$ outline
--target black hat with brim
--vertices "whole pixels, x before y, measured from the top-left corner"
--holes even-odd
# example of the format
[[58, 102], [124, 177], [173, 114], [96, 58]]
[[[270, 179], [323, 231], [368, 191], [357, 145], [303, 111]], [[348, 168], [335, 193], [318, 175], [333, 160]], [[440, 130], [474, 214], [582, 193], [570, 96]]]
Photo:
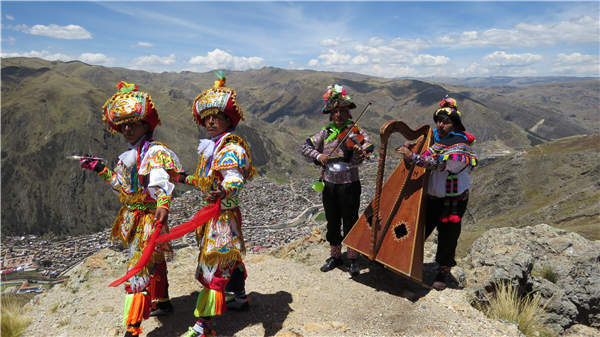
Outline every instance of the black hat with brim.
[[333, 111], [338, 108], [343, 108], [354, 109], [356, 108], [356, 104], [351, 101], [346, 99], [339, 98], [337, 99], [333, 99], [329, 101], [323, 106], [322, 111], [323, 114], [327, 114], [332, 112]]

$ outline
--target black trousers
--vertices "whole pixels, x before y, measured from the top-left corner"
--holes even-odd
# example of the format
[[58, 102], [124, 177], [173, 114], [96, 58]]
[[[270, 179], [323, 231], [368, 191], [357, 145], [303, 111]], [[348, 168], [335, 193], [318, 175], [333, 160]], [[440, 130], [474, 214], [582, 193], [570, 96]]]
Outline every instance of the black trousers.
[[[442, 223], [440, 219], [444, 205], [443, 206], [444, 198], [439, 198], [429, 197], [427, 201], [425, 237], [426, 239], [436, 227], [438, 230], [438, 243], [435, 261], [441, 265], [444, 266], [452, 267], [456, 265], [455, 257], [457, 244], [461, 229], [461, 222], [457, 223]], [[464, 198], [458, 202], [458, 215], [462, 218], [466, 210], [468, 202], [468, 198]]]
[[231, 276], [225, 288], [225, 292], [231, 292], [235, 294], [244, 293], [245, 291], [245, 272], [242, 266], [238, 266], [231, 272]]
[[354, 182], [343, 184], [337, 184], [326, 182], [322, 194], [322, 198], [327, 224], [327, 231], [326, 238], [330, 245], [335, 246], [341, 245], [342, 241], [358, 219], [358, 214], [360, 203], [361, 185], [359, 180]]

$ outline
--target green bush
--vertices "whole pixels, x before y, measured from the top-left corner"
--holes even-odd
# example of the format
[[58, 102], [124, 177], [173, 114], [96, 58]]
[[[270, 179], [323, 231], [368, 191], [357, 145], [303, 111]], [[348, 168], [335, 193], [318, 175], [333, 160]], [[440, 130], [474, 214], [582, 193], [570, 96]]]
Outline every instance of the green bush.
[[321, 212], [322, 213], [319, 213], [315, 219], [316, 222], [326, 222], [326, 220], [325, 213]]
[[546, 267], [545, 265], [541, 271], [541, 276], [545, 279], [553, 283], [556, 283], [558, 279], [558, 274], [553, 270], [551, 266], [547, 265]]

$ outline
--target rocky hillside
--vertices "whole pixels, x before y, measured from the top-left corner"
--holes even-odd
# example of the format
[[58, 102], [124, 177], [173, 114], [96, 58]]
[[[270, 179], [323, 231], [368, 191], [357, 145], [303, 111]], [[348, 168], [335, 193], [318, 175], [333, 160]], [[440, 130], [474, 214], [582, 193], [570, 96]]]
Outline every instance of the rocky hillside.
[[585, 136], [570, 137], [532, 147], [524, 151], [517, 152], [492, 162], [474, 172], [471, 193], [472, 197], [468, 211], [475, 216], [478, 227], [482, 232], [492, 227], [521, 227], [537, 223], [550, 223], [555, 226], [573, 231], [595, 240], [600, 239], [599, 225], [600, 221], [600, 134]]
[[[457, 282], [452, 289], [439, 292], [420, 287], [377, 265], [361, 259], [362, 273], [351, 280], [344, 267], [325, 273], [317, 269], [329, 253], [322, 231], [317, 227], [307, 236], [269, 252], [248, 254], [245, 261], [248, 269], [247, 290], [251, 299], [250, 311], [228, 312], [212, 322], [218, 336], [415, 336], [522, 336], [514, 324], [488, 319], [470, 304], [485, 302], [488, 285], [511, 280], [525, 292], [532, 290], [543, 292], [545, 300], [550, 299], [547, 321], [554, 333], [566, 336], [599, 336], [600, 318], [599, 306], [600, 272], [598, 265], [600, 242], [587, 240], [576, 234], [558, 230], [546, 225], [509, 230], [510, 232], [490, 231], [474, 244], [470, 255], [452, 270]], [[124, 256], [122, 252], [105, 249], [90, 257], [69, 272], [70, 281], [34, 298], [24, 311], [34, 320], [23, 336], [122, 336], [125, 330], [120, 326], [123, 294], [121, 289], [107, 287], [108, 282], [124, 273]], [[194, 277], [196, 253], [192, 247], [177, 250], [176, 258], [169, 265], [170, 294], [175, 307], [175, 314], [161, 318], [151, 318], [143, 323], [143, 336], [181, 336], [194, 321], [192, 312], [199, 286]], [[435, 249], [435, 239], [426, 242], [424, 281], [430, 283], [438, 267], [432, 261]], [[535, 272], [545, 264], [552, 265], [558, 276], [552, 284]]]
[[[85, 174], [76, 163], [64, 160], [65, 155], [91, 153], [114, 159], [127, 145], [119, 136], [111, 134], [104, 129], [101, 118], [101, 107], [106, 99], [115, 92], [115, 85], [119, 80], [132, 81], [151, 94], [164, 124], [156, 130], [156, 138], [170, 145], [179, 155], [186, 169], [192, 171], [196, 163], [195, 150], [200, 133], [191, 120], [191, 103], [198, 93], [213, 85], [213, 73], [156, 73], [88, 65], [80, 62], [53, 62], [32, 58], [4, 58], [2, 62], [2, 214], [3, 234], [30, 233], [85, 233], [99, 230], [109, 225], [117, 202], [102, 182]], [[321, 95], [327, 84], [342, 83], [348, 88], [360, 108], [370, 100], [374, 106], [361, 123], [378, 143], [378, 130], [384, 122], [394, 119], [403, 120], [413, 127], [430, 122], [432, 107], [446, 94], [451, 94], [459, 100], [467, 128], [478, 136], [478, 151], [485, 157], [500, 150], [522, 149], [546, 140], [598, 131], [599, 120], [590, 118], [590, 107], [598, 107], [598, 81], [580, 81], [562, 85], [544, 87], [542, 96], [556, 104], [539, 104], [533, 98], [538, 87], [523, 87], [518, 90], [529, 94], [516, 100], [516, 91], [495, 88], [481, 89], [451, 86], [414, 80], [391, 80], [348, 73], [335, 73], [264, 68], [259, 70], [228, 73], [228, 84], [236, 89], [247, 119], [237, 131], [249, 141], [259, 173], [277, 181], [292, 176], [314, 175], [314, 170], [304, 163], [297, 151], [299, 144], [309, 135], [319, 130], [327, 119], [319, 113]]]

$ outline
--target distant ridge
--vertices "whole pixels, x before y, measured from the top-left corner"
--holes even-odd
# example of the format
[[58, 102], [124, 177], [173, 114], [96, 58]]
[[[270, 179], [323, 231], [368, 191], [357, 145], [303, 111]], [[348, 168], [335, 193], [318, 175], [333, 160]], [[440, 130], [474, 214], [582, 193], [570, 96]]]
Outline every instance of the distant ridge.
[[[212, 72], [151, 73], [143, 71], [89, 65], [78, 61], [66, 62], [50, 61], [34, 58], [2, 58], [2, 97], [2, 234], [44, 233], [49, 232], [70, 234], [85, 233], [109, 227], [119, 202], [103, 182], [80, 169], [76, 162], [64, 160], [65, 155], [91, 153], [114, 158], [127, 147], [119, 135], [111, 134], [104, 128], [101, 117], [101, 108], [105, 100], [115, 92], [115, 85], [121, 80], [134, 83], [151, 94], [164, 124], [157, 129], [155, 137], [169, 145], [178, 155], [187, 171], [193, 171], [197, 162], [196, 146], [201, 133], [192, 121], [191, 104], [196, 95], [213, 84], [214, 76]], [[337, 83], [344, 84], [359, 108], [372, 101], [373, 107], [360, 123], [378, 145], [379, 127], [391, 119], [402, 120], [413, 128], [430, 123], [433, 110], [443, 95], [449, 94], [458, 100], [466, 128], [477, 136], [477, 150], [483, 159], [500, 149], [522, 150], [549, 139], [600, 132], [597, 109], [600, 105], [599, 80], [553, 83], [517, 88], [471, 88], [414, 80], [393, 80], [357, 74], [294, 70], [267, 67], [258, 70], [227, 71], [227, 85], [236, 89], [246, 119], [236, 131], [249, 141], [252, 154], [260, 174], [279, 181], [289, 176], [315, 175], [316, 169], [299, 155], [298, 148], [303, 141], [326, 124], [328, 117], [321, 114], [322, 95], [327, 85]]]
[[565, 76], [550, 76], [528, 77], [491, 76], [493, 77], [467, 77], [463, 78], [447, 77], [430, 77], [418, 78], [422, 80], [429, 82], [444, 83], [449, 85], [473, 87], [477, 88], [500, 87], [521, 87], [539, 84], [586, 81], [597, 81], [600, 77], [587, 77]]

